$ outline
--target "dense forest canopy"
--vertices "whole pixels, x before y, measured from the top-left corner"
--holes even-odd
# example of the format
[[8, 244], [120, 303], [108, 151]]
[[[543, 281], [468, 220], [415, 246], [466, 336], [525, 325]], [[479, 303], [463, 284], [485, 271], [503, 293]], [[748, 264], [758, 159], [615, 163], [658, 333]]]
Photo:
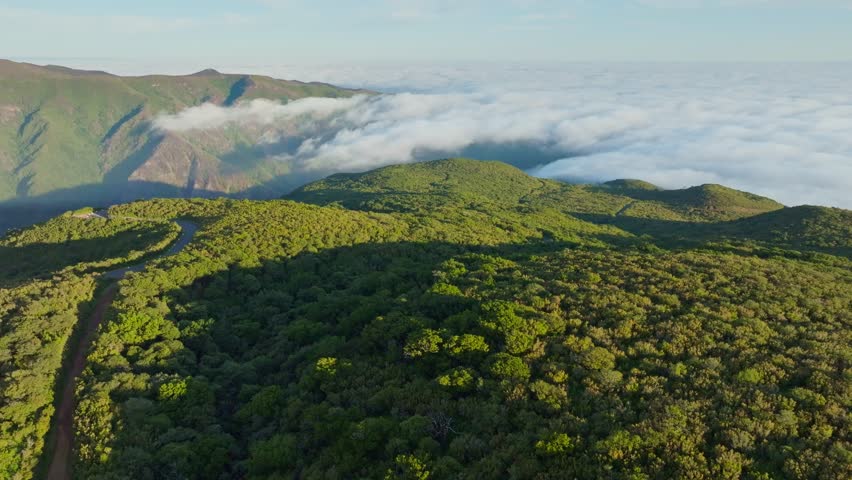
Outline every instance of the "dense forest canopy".
[[[51, 412], [49, 404], [66, 340], [105, 280], [97, 273], [162, 250], [178, 236], [172, 219], [191, 219], [201, 227], [191, 244], [177, 255], [150, 261], [148, 269], [126, 276], [88, 354], [88, 365], [78, 383], [74, 475], [79, 478], [342, 478], [540, 478], [693, 479], [852, 478], [852, 211], [815, 207], [786, 208], [768, 199], [714, 185], [669, 192], [635, 180], [588, 187], [536, 179], [503, 164], [468, 160], [445, 160], [330, 177], [275, 201], [203, 200], [152, 200], [111, 207], [108, 220], [70, 215], [4, 239], [0, 252], [12, 265], [0, 294], [2, 396], [0, 400], [0, 478], [30, 478], [36, 470]], [[15, 254], [49, 245], [70, 247], [34, 261]]]
[[177, 228], [171, 222], [92, 218], [83, 218], [86, 212], [71, 212], [39, 226], [8, 235], [0, 240], [0, 336], [0, 478], [27, 478], [38, 461], [54, 410], [53, 399], [62, 360], [69, 339], [79, 321], [90, 312], [91, 303], [98, 288], [98, 273], [122, 264], [139, 261], [152, 253], [163, 249], [178, 236]]

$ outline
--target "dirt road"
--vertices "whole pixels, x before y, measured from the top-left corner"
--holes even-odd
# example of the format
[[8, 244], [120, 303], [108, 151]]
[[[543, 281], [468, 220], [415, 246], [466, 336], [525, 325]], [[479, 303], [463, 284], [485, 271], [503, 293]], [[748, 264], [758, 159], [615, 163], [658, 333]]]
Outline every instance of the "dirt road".
[[[102, 322], [105, 314], [114, 299], [118, 289], [117, 281], [123, 278], [129, 272], [139, 272], [147, 266], [150, 261], [143, 264], [118, 269], [103, 274], [105, 278], [116, 280], [103, 291], [92, 314], [83, 325], [76, 344], [72, 346], [70, 363], [63, 367], [64, 376], [59, 406], [54, 416], [52, 428], [54, 433], [49, 467], [47, 476], [47, 480], [68, 480], [72, 479], [73, 417], [76, 406], [75, 388], [77, 379], [84, 370], [86, 363], [86, 356], [99, 326]], [[182, 230], [179, 239], [162, 254], [157, 256], [156, 259], [167, 257], [178, 253], [190, 243], [198, 228], [196, 224], [186, 221], [176, 221]]]
[[94, 311], [86, 323], [71, 356], [70, 363], [65, 370], [66, 374], [61, 392], [61, 400], [55, 415], [55, 443], [47, 477], [50, 480], [61, 480], [70, 479], [70, 465], [73, 437], [73, 414], [76, 406], [75, 395], [76, 378], [82, 373], [85, 366], [86, 355], [99, 325], [103, 320], [104, 314], [114, 298], [117, 291], [117, 283], [113, 283], [106, 289], [98, 300]]

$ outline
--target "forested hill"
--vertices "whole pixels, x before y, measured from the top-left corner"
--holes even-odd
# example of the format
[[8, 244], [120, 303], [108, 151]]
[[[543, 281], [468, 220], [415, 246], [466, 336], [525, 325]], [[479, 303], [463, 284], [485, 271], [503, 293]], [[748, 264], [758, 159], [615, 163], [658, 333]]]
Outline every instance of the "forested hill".
[[[304, 187], [285, 200], [150, 200], [111, 207], [110, 220], [70, 214], [3, 239], [0, 252], [11, 269], [0, 282], [0, 478], [30, 478], [37, 472], [52, 409], [50, 394], [74, 320], [85, 316], [104, 281], [96, 273], [159, 249], [177, 236], [169, 219], [189, 218], [201, 226], [193, 242], [178, 255], [153, 261], [148, 269], [125, 278], [88, 354], [87, 367], [79, 381], [75, 428], [75, 478], [536, 479], [587, 478], [636, 479], [825, 479], [852, 478], [852, 417], [848, 414], [852, 389], [852, 211], [812, 207], [784, 208], [770, 200], [713, 185], [669, 192], [631, 179], [593, 187], [538, 180], [500, 163], [445, 160], [333, 177]], [[23, 254], [37, 250], [51, 253], [34, 259]]]
[[598, 185], [571, 184], [531, 177], [516, 168], [500, 162], [487, 162], [464, 159], [447, 159], [408, 165], [391, 166], [360, 174], [337, 174], [297, 189], [285, 198], [320, 205], [338, 205], [351, 209], [384, 212], [454, 215], [459, 211], [500, 213], [521, 218], [532, 212], [558, 214], [557, 224], [582, 220], [588, 223], [617, 226], [621, 232], [654, 237], [658, 244], [690, 246], [715, 242], [738, 243], [824, 252], [852, 256], [852, 212], [843, 209], [808, 206], [787, 208], [771, 199], [717, 185], [708, 184], [679, 190], [664, 190], [646, 182], [634, 180], [617, 180]]
[[704, 222], [736, 219], [780, 209], [784, 206], [766, 198], [717, 185], [703, 185], [681, 190], [663, 190], [645, 182], [626, 180], [618, 180], [599, 185], [581, 185], [534, 178], [511, 166], [498, 162], [486, 162], [464, 159], [448, 159], [409, 165], [390, 166], [362, 174], [338, 174], [297, 189], [288, 198], [320, 204], [339, 203], [349, 208], [376, 210], [423, 210], [437, 206], [464, 203], [491, 203], [507, 206], [551, 207], [570, 214], [579, 213], [613, 215], [663, 220]]
[[252, 189], [251, 195], [269, 198], [289, 184], [281, 177], [288, 173], [282, 162], [271, 160], [273, 145], [261, 152], [256, 146], [265, 129], [248, 126], [234, 126], [210, 132], [161, 132], [151, 128], [150, 123], [158, 114], [179, 112], [185, 108], [206, 103], [228, 106], [259, 98], [282, 102], [307, 97], [349, 97], [357, 92], [321, 84], [279, 80], [258, 75], [224, 74], [211, 70], [183, 76], [152, 75], [139, 77], [121, 77], [103, 72], [75, 70], [56, 66], [41, 66], [0, 60], [0, 218], [16, 213], [7, 206], [49, 207], [77, 205], [81, 202], [107, 203], [159, 196], [198, 196], [231, 194]]

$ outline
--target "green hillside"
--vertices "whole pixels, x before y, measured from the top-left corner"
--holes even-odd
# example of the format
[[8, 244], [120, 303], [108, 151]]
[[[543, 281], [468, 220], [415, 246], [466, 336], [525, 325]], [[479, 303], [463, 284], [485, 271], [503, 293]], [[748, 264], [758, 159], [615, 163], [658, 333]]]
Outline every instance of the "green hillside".
[[618, 180], [598, 186], [569, 184], [530, 177], [518, 169], [499, 162], [486, 162], [464, 159], [448, 159], [410, 165], [392, 166], [361, 174], [339, 174], [297, 189], [286, 198], [325, 205], [335, 203], [349, 208], [392, 211], [409, 208], [421, 211], [444, 205], [496, 203], [505, 207], [552, 208], [570, 214], [595, 214], [679, 221], [703, 222], [738, 219], [783, 208], [781, 204], [766, 198], [716, 185], [705, 185], [679, 190], [662, 190], [648, 183], [635, 180]]
[[348, 208], [397, 211], [401, 210], [424, 211], [434, 207], [460, 203], [482, 203], [510, 205], [518, 205], [521, 199], [544, 189], [559, 188], [562, 184], [530, 177], [518, 169], [501, 162], [486, 162], [462, 159], [450, 159], [404, 165], [391, 166], [360, 174], [337, 174], [299, 188], [286, 198], [325, 205], [336, 203]]
[[700, 221], [711, 220], [731, 220], [754, 215], [784, 208], [779, 203], [767, 198], [713, 184], [707, 184], [680, 190], [634, 190], [625, 193], [632, 197], [643, 201], [632, 204], [623, 214], [648, 218], [656, 218], [656, 212], [669, 211], [675, 214], [669, 219], [676, 220]]
[[725, 224], [723, 231], [729, 235], [739, 235], [772, 244], [783, 245], [798, 249], [817, 249], [852, 258], [852, 211], [842, 209], [811, 206], [800, 206], [780, 210]]
[[270, 182], [268, 191], [255, 191], [257, 195], [273, 196], [278, 190], [274, 179], [288, 172], [282, 164], [268, 159], [254, 148], [264, 129], [230, 127], [214, 134], [195, 132], [161, 134], [150, 129], [150, 121], [159, 113], [172, 113], [207, 102], [225, 106], [256, 98], [286, 101], [311, 96], [340, 97], [357, 93], [322, 84], [278, 80], [261, 76], [223, 74], [210, 70], [187, 76], [165, 76], [121, 77], [101, 72], [80, 71], [56, 66], [39, 66], [0, 60], [0, 202], [66, 206], [82, 202], [104, 202], [158, 196], [232, 194]]
[[[158, 250], [175, 236], [172, 219], [191, 219], [200, 229], [187, 248], [121, 280], [78, 379], [73, 462], [75, 478], [426, 479], [689, 478], [693, 479], [848, 478], [852, 477], [852, 417], [848, 415], [852, 350], [852, 211], [811, 207], [782, 208], [769, 200], [714, 185], [666, 192], [635, 181], [605, 185], [570, 185], [532, 178], [505, 164], [456, 159], [389, 167], [358, 175], [335, 175], [296, 191], [284, 201], [162, 199], [112, 206], [108, 219], [70, 214], [5, 238], [0, 253], [14, 267], [0, 294], [0, 478], [31, 478], [43, 471], [51, 450], [43, 447], [62, 347], [110, 282], [96, 273]], [[48, 245], [59, 246], [42, 260], [24, 260], [26, 251]]]

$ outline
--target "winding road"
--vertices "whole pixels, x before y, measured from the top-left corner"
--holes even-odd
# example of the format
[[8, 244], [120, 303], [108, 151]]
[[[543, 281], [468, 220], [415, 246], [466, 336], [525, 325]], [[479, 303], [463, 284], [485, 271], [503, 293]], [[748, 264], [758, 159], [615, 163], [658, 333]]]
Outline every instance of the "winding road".
[[[172, 256], [183, 250], [193, 239], [199, 227], [195, 223], [183, 220], [174, 221], [181, 227], [181, 235], [177, 241], [173, 244], [164, 252], [153, 259], [158, 259]], [[129, 272], [138, 272], [143, 270], [152, 259], [147, 262], [110, 271], [102, 275], [109, 279], [120, 280]]]
[[59, 406], [54, 417], [52, 429], [54, 433], [50, 462], [47, 475], [47, 480], [68, 480], [72, 478], [71, 472], [73, 443], [73, 416], [76, 405], [75, 392], [76, 381], [85, 368], [86, 355], [96, 332], [104, 317], [105, 312], [114, 299], [118, 289], [118, 280], [123, 279], [128, 272], [138, 272], [144, 270], [150, 261], [178, 254], [192, 241], [199, 227], [195, 223], [183, 220], [174, 221], [181, 227], [181, 236], [166, 251], [144, 263], [110, 271], [103, 274], [104, 278], [114, 280], [103, 292], [98, 299], [94, 311], [82, 326], [82, 330], [78, 336], [76, 344], [72, 346], [70, 362], [63, 370], [65, 374]]

